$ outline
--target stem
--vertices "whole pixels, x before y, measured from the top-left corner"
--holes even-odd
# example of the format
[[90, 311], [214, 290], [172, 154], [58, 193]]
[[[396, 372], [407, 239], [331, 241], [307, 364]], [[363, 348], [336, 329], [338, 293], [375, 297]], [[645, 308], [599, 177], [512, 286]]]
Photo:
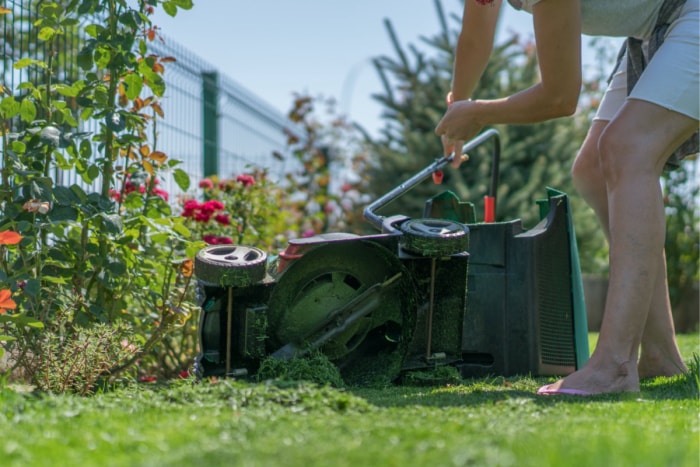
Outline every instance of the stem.
[[[108, 198], [114, 174], [114, 161], [116, 157], [118, 149], [114, 143], [114, 132], [108, 128], [106, 129], [105, 152], [104, 163], [102, 173], [102, 182], [101, 193], [103, 197]], [[109, 110], [114, 112], [118, 86], [119, 66], [112, 61], [109, 67], [109, 72], [110, 82], [108, 94]], [[108, 19], [110, 31], [110, 37], [113, 39], [117, 37], [118, 29], [118, 16], [116, 0], [109, 0], [109, 14]], [[100, 284], [98, 284], [97, 302], [103, 307], [112, 300], [110, 300], [111, 292], [105, 288]], [[108, 256], [109, 248], [109, 242], [106, 234], [99, 233], [99, 245], [100, 257], [105, 260]], [[107, 314], [109, 322], [112, 322], [112, 310], [111, 307]], [[101, 265], [96, 268], [96, 274], [100, 273], [102, 267]], [[100, 231], [105, 230], [100, 227]]]
[[9, 172], [10, 162], [7, 152], [7, 133], [5, 125], [6, 121], [3, 115], [2, 121], [0, 123], [0, 130], [2, 137], [3, 162], [2, 167], [2, 188], [0, 192], [0, 202], [4, 202], [9, 201], [10, 198], [9, 193], [11, 193]]
[[[114, 172], [114, 167], [113, 163], [116, 148], [114, 146], [114, 133], [109, 127], [106, 131], [105, 152], [102, 185], [102, 196], [108, 197]], [[114, 112], [118, 85], [119, 67], [112, 62], [109, 67], [110, 82], [108, 94], [109, 110]], [[117, 35], [118, 31], [117, 18], [118, 20], [117, 7], [115, 0], [109, 0], [109, 20], [110, 36], [113, 40]]]

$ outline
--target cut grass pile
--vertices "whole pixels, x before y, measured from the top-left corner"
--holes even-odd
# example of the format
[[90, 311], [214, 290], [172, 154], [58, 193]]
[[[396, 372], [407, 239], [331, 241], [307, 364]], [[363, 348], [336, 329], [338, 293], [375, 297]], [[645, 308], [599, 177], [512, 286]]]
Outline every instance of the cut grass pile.
[[[224, 380], [194, 383], [185, 380], [163, 385], [130, 384], [89, 398], [65, 395], [55, 396], [0, 387], [0, 464], [6, 466], [178, 466], [182, 465], [291, 466], [442, 466], [483, 465], [493, 466], [604, 465], [627, 466], [697, 466], [700, 458], [699, 398], [695, 375], [644, 380], [641, 393], [589, 397], [537, 397], [536, 388], [554, 378], [498, 377], [433, 386], [403, 386], [339, 389], [303, 383], [282, 382], [254, 384]], [[690, 356], [699, 352], [699, 336], [678, 336], [689, 362], [697, 364]]]

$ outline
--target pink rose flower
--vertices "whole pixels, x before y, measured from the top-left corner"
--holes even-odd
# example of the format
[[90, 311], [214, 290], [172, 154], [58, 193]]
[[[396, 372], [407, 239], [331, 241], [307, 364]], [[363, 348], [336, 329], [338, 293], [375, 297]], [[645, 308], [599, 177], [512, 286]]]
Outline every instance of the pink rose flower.
[[245, 174], [242, 174], [237, 176], [236, 180], [244, 185], [245, 187], [250, 186], [255, 184], [255, 180], [253, 176]]

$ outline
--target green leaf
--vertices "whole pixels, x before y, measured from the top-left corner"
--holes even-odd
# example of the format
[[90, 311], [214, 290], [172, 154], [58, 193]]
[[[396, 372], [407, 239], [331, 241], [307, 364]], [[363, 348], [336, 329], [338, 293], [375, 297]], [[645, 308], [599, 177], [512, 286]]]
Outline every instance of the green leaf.
[[122, 225], [121, 218], [118, 214], [111, 214], [100, 212], [99, 215], [102, 218], [104, 227], [109, 233], [116, 234], [120, 233], [122, 229]]
[[144, 200], [143, 196], [136, 192], [132, 192], [127, 194], [122, 201], [122, 205], [127, 209], [135, 210], [143, 208]]
[[57, 31], [57, 30], [51, 27], [42, 27], [39, 32], [38, 34], [38, 38], [43, 41], [49, 41], [56, 35]]
[[[15, 341], [16, 339], [16, 338], [11, 336], [5, 335], [0, 335], [0, 342], [8, 342]], [[0, 352], [4, 351], [3, 350], [0, 346]], [[0, 353], [0, 357], [2, 357], [2, 355], [4, 354]]]
[[141, 22], [141, 18], [137, 12], [133, 10], [129, 10], [118, 17], [118, 22], [132, 29], [137, 29]]
[[94, 49], [92, 45], [88, 45], [80, 50], [77, 56], [77, 62], [80, 68], [85, 71], [89, 70], [93, 67], [94, 59], [94, 55], [93, 53]]
[[171, 0], [172, 2], [182, 9], [189, 10], [193, 8], [193, 1], [191, 0]]
[[15, 63], [14, 66], [15, 69], [22, 69], [32, 65], [36, 65], [42, 68], [49, 68], [45, 62], [39, 60], [28, 58], [22, 58]]
[[177, 12], [177, 5], [172, 1], [167, 1], [162, 4], [162, 6], [164, 10], [168, 15], [172, 17], [176, 16]]
[[86, 174], [88, 178], [92, 181], [96, 180], [100, 175], [100, 171], [99, 167], [93, 164], [89, 166]]
[[70, 189], [80, 203], [88, 202], [87, 201], [88, 199], [87, 194], [83, 189], [83, 188], [76, 184], [72, 184], [74, 185], [71, 185]]
[[22, 120], [28, 123], [32, 122], [35, 119], [37, 112], [35, 104], [29, 99], [24, 99], [21, 103], [20, 112], [20, 116]]
[[77, 26], [80, 22], [80, 20], [76, 18], [65, 18], [60, 22], [61, 26], [66, 27], [70, 27]]
[[44, 329], [44, 323], [40, 322], [31, 318], [27, 318], [29, 319], [23, 324], [27, 327], [33, 328], [36, 329]]
[[71, 109], [67, 108], [66, 108], [61, 111], [63, 118], [64, 123], [74, 128], [78, 126], [78, 124], [75, 118], [72, 113]]
[[206, 246], [206, 243], [202, 241], [194, 241], [196, 242], [192, 242], [188, 245], [187, 246], [185, 250], [187, 257], [192, 258], [194, 258], [199, 251]]
[[61, 6], [56, 2], [49, 2], [40, 4], [39, 9], [41, 16], [54, 20], [57, 20], [60, 15], [62, 11]]
[[25, 314], [17, 314], [9, 315], [5, 315], [0, 315], [0, 323], [6, 323], [10, 322], [14, 324], [19, 327], [30, 327], [38, 329], [44, 329], [44, 324], [34, 318], [30, 317]]
[[12, 141], [11, 146], [12, 151], [17, 152], [15, 153], [21, 154], [25, 153], [26, 149], [26, 145], [24, 142], [20, 141]]
[[147, 60], [144, 60], [139, 64], [138, 69], [139, 73], [142, 75], [145, 82], [151, 89], [155, 95], [159, 97], [162, 96], [165, 90], [165, 83], [161, 75], [153, 71]]
[[178, 223], [178, 224], [173, 225], [173, 230], [180, 235], [184, 237], [188, 238], [191, 236], [191, 232], [187, 227], [183, 225]]
[[51, 195], [53, 186], [53, 180], [50, 178], [46, 178], [42, 177], [40, 178], [36, 178], [30, 182], [29, 189], [30, 197], [34, 199], [47, 200], [51, 199]]
[[110, 49], [105, 45], [101, 45], [95, 49], [93, 57], [96, 64], [98, 68], [103, 69], [108, 67], [112, 58], [112, 54]]
[[186, 191], [189, 189], [191, 181], [189, 176], [184, 170], [180, 169], [175, 169], [173, 173], [173, 177], [175, 181], [178, 186], [182, 191]]
[[137, 98], [140, 94], [142, 90], [143, 85], [143, 81], [141, 77], [133, 73], [128, 75], [124, 78], [124, 82], [126, 85], [126, 95], [129, 100], [133, 100]]
[[91, 24], [87, 26], [86, 26], [84, 30], [89, 35], [94, 38], [98, 38], [99, 34], [106, 29], [103, 26], [95, 24]]
[[44, 281], [47, 282], [54, 284], [60, 285], [64, 285], [68, 283], [69, 282], [65, 278], [48, 275], [45, 275], [43, 278]]
[[79, 94], [79, 89], [75, 88], [75, 87], [64, 84], [57, 84], [55, 87], [56, 92], [61, 95], [71, 97], [75, 97]]
[[99, 193], [93, 192], [88, 195], [88, 199], [91, 204], [95, 206], [101, 211], [105, 212], [111, 210], [114, 205], [112, 199], [104, 197]]
[[111, 272], [113, 276], [121, 276], [127, 273], [127, 269], [125, 265], [125, 264], [118, 262], [111, 262], [106, 266], [107, 270]]
[[56, 186], [53, 191], [54, 197], [57, 203], [62, 206], [69, 206], [79, 201], [76, 196], [68, 187], [62, 186]]
[[41, 284], [39, 280], [34, 278], [27, 280], [27, 281], [23, 291], [27, 294], [31, 296], [38, 296], [41, 290]]
[[0, 102], [0, 112], [4, 119], [9, 119], [15, 116], [20, 113], [21, 108], [21, 104], [15, 100], [14, 96], [9, 96], [4, 98]]
[[156, 233], [150, 236], [151, 241], [157, 244], [163, 244], [167, 242], [170, 237], [170, 234], [163, 232], [159, 233]]
[[[81, 120], [89, 120], [92, 116], [94, 112], [93, 108], [88, 106], [88, 107], [83, 108], [80, 112], [80, 116]], [[92, 102], [90, 102], [91, 106]]]
[[74, 222], [78, 220], [79, 214], [79, 210], [71, 206], [54, 205], [53, 209], [49, 212], [49, 217], [52, 222]]

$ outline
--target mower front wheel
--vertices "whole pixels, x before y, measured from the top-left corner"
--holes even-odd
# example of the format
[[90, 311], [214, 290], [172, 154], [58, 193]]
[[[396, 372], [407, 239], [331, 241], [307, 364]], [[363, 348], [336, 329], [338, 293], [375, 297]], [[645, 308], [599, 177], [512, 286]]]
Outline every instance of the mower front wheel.
[[199, 251], [195, 258], [195, 276], [200, 280], [207, 283], [223, 287], [244, 287], [259, 282], [265, 277], [267, 254], [262, 250], [251, 246], [235, 245], [211, 245]]
[[408, 220], [399, 226], [403, 234], [400, 240], [400, 246], [407, 251], [425, 256], [448, 256], [466, 251], [469, 243], [469, 230], [466, 225], [449, 220], [441, 219], [424, 218], [420, 219]]

